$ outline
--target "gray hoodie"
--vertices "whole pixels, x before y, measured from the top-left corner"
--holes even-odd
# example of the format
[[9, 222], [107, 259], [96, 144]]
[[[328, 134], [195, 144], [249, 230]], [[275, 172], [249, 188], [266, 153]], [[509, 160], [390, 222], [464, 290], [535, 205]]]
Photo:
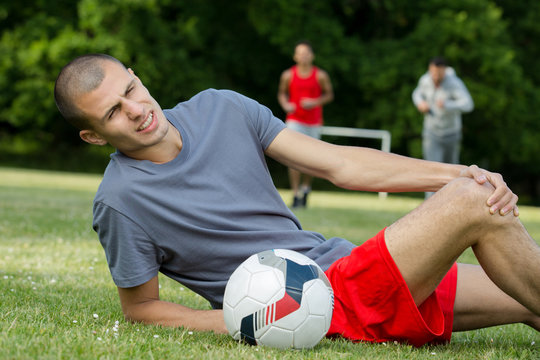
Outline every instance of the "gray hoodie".
[[[438, 136], [445, 136], [462, 132], [462, 124], [461, 113], [473, 111], [474, 105], [473, 101], [466, 87], [460, 78], [458, 78], [453, 68], [447, 66], [444, 78], [439, 87], [436, 87], [428, 71], [420, 78], [417, 86], [412, 94], [412, 100], [416, 106], [424, 100], [430, 105], [430, 110], [425, 114], [424, 121], [424, 132]], [[444, 108], [439, 108], [436, 104], [439, 99], [444, 100]]]

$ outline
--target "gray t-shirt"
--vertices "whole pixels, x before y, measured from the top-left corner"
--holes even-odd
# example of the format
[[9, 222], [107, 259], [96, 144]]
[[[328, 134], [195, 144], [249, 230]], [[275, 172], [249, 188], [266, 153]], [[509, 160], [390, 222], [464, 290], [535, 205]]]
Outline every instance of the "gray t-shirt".
[[298, 220], [283, 202], [272, 181], [263, 152], [284, 127], [283, 122], [273, 116], [269, 109], [246, 97], [231, 91], [211, 89], [203, 92], [165, 112], [166, 117], [180, 132], [183, 142], [183, 149], [173, 161], [161, 164], [131, 159], [118, 152], [113, 153], [94, 201], [94, 227], [103, 246], [114, 282], [119, 287], [133, 287], [145, 283], [160, 272], [185, 285], [210, 301], [213, 307], [221, 306], [225, 286], [229, 277], [239, 264], [252, 254], [274, 248], [292, 249], [309, 256], [325, 270], [337, 259], [350, 253], [354, 245], [344, 239], [334, 238], [327, 240], [320, 234], [303, 230]]

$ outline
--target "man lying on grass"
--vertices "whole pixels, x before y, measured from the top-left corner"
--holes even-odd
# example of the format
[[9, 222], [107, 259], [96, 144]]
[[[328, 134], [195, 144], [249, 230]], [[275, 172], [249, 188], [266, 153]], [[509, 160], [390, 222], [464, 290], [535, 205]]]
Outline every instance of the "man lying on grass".
[[[65, 118], [80, 129], [80, 137], [88, 143], [98, 145], [110, 144], [116, 147], [94, 201], [94, 227], [104, 248], [125, 317], [132, 321], [226, 333], [221, 306], [225, 285], [230, 275], [241, 262], [254, 253], [273, 248], [293, 249], [310, 257], [324, 269], [335, 291], [335, 310], [328, 336], [339, 335], [349, 339], [378, 342], [395, 340], [419, 346], [429, 342], [449, 342], [452, 332], [520, 322], [540, 330], [540, 250], [518, 219], [517, 199], [499, 175], [473, 166], [452, 165], [409, 158], [365, 148], [335, 146], [291, 131], [265, 107], [233, 91], [206, 90], [170, 110], [162, 110], [133, 71], [111, 56], [93, 54], [77, 58], [63, 68], [56, 81], [55, 97], [58, 108]], [[303, 230], [274, 187], [264, 159], [265, 155], [302, 172], [326, 179], [343, 188], [377, 192], [434, 191], [438, 192], [417, 208], [358, 247], [341, 238], [324, 239], [320, 234]], [[215, 310], [194, 310], [179, 304], [161, 301], [159, 297], [158, 271], [174, 279], [206, 298]], [[481, 266], [455, 264], [456, 259], [471, 246]]]

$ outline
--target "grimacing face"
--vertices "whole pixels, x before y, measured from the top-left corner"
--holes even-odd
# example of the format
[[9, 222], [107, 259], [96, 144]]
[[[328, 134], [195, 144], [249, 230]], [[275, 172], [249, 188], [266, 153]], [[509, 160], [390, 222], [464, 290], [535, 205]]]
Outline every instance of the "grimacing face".
[[144, 158], [144, 154], [159, 143], [165, 136], [169, 128], [169, 124], [161, 108], [131, 69], [126, 69], [114, 62], [104, 61], [103, 66], [105, 76], [101, 84], [95, 89], [81, 96], [76, 100], [76, 104], [87, 117], [93, 126], [93, 130], [81, 130], [80, 135], [85, 142], [98, 145], [110, 144], [125, 154], [137, 159]]

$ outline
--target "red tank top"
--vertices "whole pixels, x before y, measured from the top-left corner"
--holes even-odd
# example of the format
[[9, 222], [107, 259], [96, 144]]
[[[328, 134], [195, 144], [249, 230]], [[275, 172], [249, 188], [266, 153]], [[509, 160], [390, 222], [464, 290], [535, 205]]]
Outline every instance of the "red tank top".
[[303, 78], [298, 75], [297, 66], [293, 66], [291, 69], [292, 75], [289, 87], [289, 101], [295, 104], [296, 108], [295, 112], [287, 114], [286, 121], [296, 121], [304, 125], [311, 126], [320, 126], [323, 124], [322, 111], [322, 106], [317, 106], [309, 110], [304, 109], [300, 105], [300, 100], [303, 98], [317, 98], [321, 96], [321, 87], [317, 79], [318, 68], [313, 65], [313, 71], [308, 77]]

